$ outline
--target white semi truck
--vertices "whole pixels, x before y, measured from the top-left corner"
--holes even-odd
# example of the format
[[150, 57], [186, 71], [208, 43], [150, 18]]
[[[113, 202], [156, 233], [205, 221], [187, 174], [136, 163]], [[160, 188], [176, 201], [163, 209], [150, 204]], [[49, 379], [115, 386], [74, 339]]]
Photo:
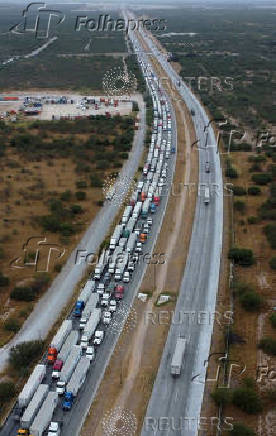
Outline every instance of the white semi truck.
[[46, 374], [46, 365], [40, 364], [39, 364], [35, 366], [35, 367], [27, 382], [18, 397], [18, 404], [20, 408], [25, 407], [27, 406], [41, 382]]
[[114, 230], [113, 235], [111, 236], [109, 248], [110, 250], [114, 250], [119, 240], [123, 230], [123, 225], [117, 225]]
[[45, 431], [51, 421], [53, 414], [58, 402], [58, 394], [55, 392], [49, 392], [33, 422], [30, 429], [30, 434], [33, 436], [42, 436], [44, 431]]
[[91, 313], [90, 317], [84, 328], [83, 333], [81, 337], [81, 348], [87, 348], [88, 345], [90, 340], [96, 329], [98, 324], [99, 324], [101, 316], [101, 309], [99, 308], [95, 308]]
[[28, 406], [25, 410], [23, 415], [20, 421], [23, 428], [26, 429], [30, 428], [31, 425], [37, 413], [41, 406], [49, 391], [49, 385], [45, 384], [40, 384], [37, 389], [33, 397]]
[[79, 390], [83, 384], [86, 378], [87, 373], [89, 369], [91, 361], [84, 356], [79, 360], [79, 361], [69, 382], [67, 385], [66, 390], [68, 392], [72, 392], [73, 396], [76, 397]]
[[58, 352], [60, 350], [63, 344], [68, 336], [72, 330], [72, 320], [64, 320], [60, 328], [54, 337], [51, 342], [51, 348], [55, 348]]
[[81, 350], [81, 346], [77, 345], [74, 345], [69, 355], [68, 356], [66, 361], [60, 373], [60, 382], [62, 382], [67, 383], [71, 376], [81, 356], [82, 351]]
[[181, 373], [182, 364], [186, 346], [186, 339], [183, 337], [179, 336], [177, 340], [174, 353], [171, 362], [171, 375], [174, 376], [179, 376]]
[[63, 364], [64, 364], [73, 346], [77, 344], [78, 338], [78, 331], [76, 330], [72, 330], [71, 332], [64, 343], [59, 353], [58, 354], [57, 359], [62, 360]]

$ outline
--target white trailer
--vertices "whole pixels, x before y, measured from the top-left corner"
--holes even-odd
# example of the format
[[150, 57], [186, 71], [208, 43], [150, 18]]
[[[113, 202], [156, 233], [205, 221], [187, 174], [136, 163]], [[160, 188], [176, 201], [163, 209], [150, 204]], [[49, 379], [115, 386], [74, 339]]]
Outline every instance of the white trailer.
[[114, 230], [113, 235], [112, 235], [110, 240], [110, 244], [109, 248], [111, 249], [115, 249], [116, 246], [123, 230], [123, 226], [121, 225], [117, 225]]
[[78, 363], [66, 388], [66, 391], [72, 393], [74, 397], [76, 397], [79, 390], [83, 384], [86, 378], [86, 376], [90, 366], [91, 361], [84, 356], [83, 356]]
[[121, 260], [117, 263], [115, 273], [115, 280], [121, 280], [126, 267], [128, 262], [128, 254], [129, 253], [125, 254]]
[[93, 287], [95, 283], [94, 280], [88, 280], [85, 284], [81, 292], [80, 293], [78, 298], [77, 301], [83, 301], [85, 305], [92, 291]]
[[172, 358], [171, 365], [171, 375], [174, 376], [178, 376], [182, 373], [181, 372], [183, 357], [185, 352], [186, 344], [186, 339], [180, 336], [177, 340], [174, 353]]
[[22, 407], [26, 407], [30, 401], [39, 385], [42, 381], [44, 377], [46, 374], [46, 365], [40, 364], [39, 364], [35, 366], [35, 367], [27, 382], [18, 397], [18, 403], [20, 408]]
[[86, 348], [100, 321], [101, 315], [101, 309], [99, 308], [95, 308], [92, 312], [88, 321], [85, 326], [82, 337], [81, 338], [81, 346], [82, 348]]
[[142, 208], [142, 202], [137, 202], [134, 208], [133, 212], [133, 216], [136, 220], [139, 216]]
[[25, 410], [23, 415], [20, 420], [22, 428], [26, 429], [30, 428], [31, 425], [36, 415], [42, 404], [48, 393], [49, 389], [49, 385], [45, 384], [40, 384], [37, 389], [37, 390], [34, 395], [28, 406]]
[[71, 376], [81, 356], [81, 347], [78, 345], [74, 345], [71, 351], [66, 360], [65, 364], [64, 364], [60, 373], [60, 381], [67, 383]]
[[138, 236], [136, 233], [131, 233], [129, 237], [126, 249], [127, 252], [131, 254], [133, 253]]
[[51, 421], [53, 414], [58, 402], [58, 394], [55, 392], [49, 392], [38, 413], [35, 418], [33, 423], [30, 429], [30, 434], [33, 436], [42, 436], [44, 431], [45, 431]]
[[95, 280], [99, 280], [101, 276], [103, 270], [106, 263], [106, 250], [103, 250], [100, 257], [99, 261], [96, 265], [94, 274], [94, 278]]
[[78, 331], [76, 330], [72, 330], [67, 338], [60, 351], [58, 354], [57, 359], [62, 360], [62, 361], [64, 364], [73, 346], [77, 344], [78, 338]]
[[128, 220], [131, 214], [132, 210], [132, 206], [128, 205], [130, 206], [126, 206], [126, 207], [123, 214], [122, 219], [122, 223], [125, 224]]
[[142, 209], [142, 213], [141, 215], [143, 219], [147, 218], [148, 213], [151, 201], [148, 197], [144, 202], [143, 205]]
[[204, 202], [206, 205], [209, 204], [210, 200], [210, 189], [209, 187], [205, 187], [204, 198]]
[[85, 322], [90, 316], [93, 309], [96, 308], [97, 304], [99, 301], [99, 294], [97, 293], [93, 293], [90, 297], [82, 313], [81, 320], [80, 322]]
[[58, 351], [60, 350], [67, 337], [72, 330], [72, 320], [64, 320], [60, 328], [54, 337], [51, 342], [51, 347], [54, 348]]
[[115, 272], [116, 264], [118, 260], [119, 258], [120, 260], [120, 256], [123, 251], [123, 248], [119, 246], [117, 246], [110, 260], [108, 272], [111, 274], [113, 274]]

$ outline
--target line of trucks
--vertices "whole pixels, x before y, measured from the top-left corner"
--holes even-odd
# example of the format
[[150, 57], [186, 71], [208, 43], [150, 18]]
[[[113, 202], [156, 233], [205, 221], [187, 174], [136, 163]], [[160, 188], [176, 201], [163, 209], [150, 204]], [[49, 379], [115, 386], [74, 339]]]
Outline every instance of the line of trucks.
[[[168, 128], [166, 134], [168, 139], [163, 138], [164, 133], [162, 127], [158, 125], [157, 132], [153, 129], [152, 138], [143, 172], [142, 180], [138, 182], [129, 202], [125, 208], [120, 222], [115, 228], [110, 240], [109, 248], [102, 251], [94, 271], [81, 290], [73, 310], [73, 318], [79, 320], [79, 329], [73, 329], [73, 319], [64, 320], [49, 346], [45, 364], [37, 364], [18, 397], [18, 406], [20, 413], [20, 421], [21, 427], [18, 431], [18, 435], [43, 436], [48, 427], [48, 436], [57, 436], [61, 434], [62, 422], [52, 421], [53, 414], [58, 404], [58, 397], [62, 395], [62, 407], [65, 412], [72, 408], [73, 402], [85, 380], [92, 360], [96, 357], [96, 348], [102, 343], [105, 333], [104, 328], [97, 327], [102, 323], [107, 326], [110, 322], [118, 304], [123, 298], [125, 289], [123, 284], [128, 282], [133, 271], [144, 243], [146, 243], [152, 222], [152, 217], [160, 203], [162, 191], [161, 179], [166, 179], [168, 167], [167, 159], [171, 152], [175, 151], [171, 145], [171, 133]], [[141, 67], [146, 76], [146, 81], [156, 106], [154, 119], [167, 119], [171, 116], [168, 103], [164, 97], [158, 98], [156, 78], [142, 62]], [[52, 381], [57, 384], [42, 383], [47, 372], [47, 366], [52, 368]]]

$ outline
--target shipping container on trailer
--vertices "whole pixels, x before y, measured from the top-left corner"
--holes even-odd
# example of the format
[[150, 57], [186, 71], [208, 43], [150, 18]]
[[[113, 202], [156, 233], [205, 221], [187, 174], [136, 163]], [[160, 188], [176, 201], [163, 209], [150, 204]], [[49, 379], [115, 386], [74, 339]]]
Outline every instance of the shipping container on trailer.
[[34, 420], [34, 421], [30, 429], [30, 434], [33, 436], [42, 436], [44, 431], [45, 431], [51, 421], [53, 414], [58, 402], [58, 394], [55, 392], [49, 392], [40, 409]]
[[93, 309], [96, 308], [97, 305], [99, 301], [99, 294], [97, 293], [93, 293], [86, 304], [84, 309], [82, 313], [82, 317], [81, 320], [83, 321], [84, 319], [88, 320], [90, 316]]
[[55, 348], [58, 352], [60, 350], [67, 337], [71, 331], [72, 329], [72, 320], [64, 320], [61, 326], [58, 331], [54, 337], [51, 342], [51, 348]]
[[26, 407], [33, 396], [38, 386], [42, 381], [44, 377], [46, 374], [46, 366], [42, 364], [37, 364], [39, 365], [36, 365], [33, 371], [18, 397], [18, 403], [20, 408], [22, 407]]
[[76, 330], [72, 330], [67, 338], [60, 351], [58, 354], [57, 359], [62, 360], [64, 364], [73, 346], [77, 344], [78, 338], [78, 331]]
[[129, 237], [126, 249], [127, 252], [131, 254], [133, 253], [138, 236], [136, 233], [131, 233]]
[[68, 392], [72, 392], [73, 396], [76, 397], [79, 390], [83, 384], [86, 378], [86, 376], [90, 366], [91, 361], [84, 356], [83, 356], [78, 363], [66, 388], [67, 393]]
[[40, 384], [37, 389], [33, 397], [28, 406], [25, 410], [23, 415], [20, 420], [21, 424], [22, 427], [26, 429], [30, 427], [36, 415], [48, 393], [49, 389], [49, 385], [45, 384]]
[[75, 367], [81, 356], [81, 347], [78, 345], [74, 345], [70, 352], [64, 365], [60, 373], [60, 381], [67, 383], [71, 376], [73, 372]]

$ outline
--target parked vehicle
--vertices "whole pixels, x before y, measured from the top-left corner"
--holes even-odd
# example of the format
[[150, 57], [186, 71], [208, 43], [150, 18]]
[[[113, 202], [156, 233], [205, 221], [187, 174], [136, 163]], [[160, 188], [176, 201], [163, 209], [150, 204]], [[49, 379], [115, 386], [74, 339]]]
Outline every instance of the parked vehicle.
[[37, 389], [33, 397], [28, 406], [25, 410], [23, 415], [20, 421], [21, 422], [22, 430], [21, 428], [22, 432], [21, 434], [25, 434], [23, 433], [25, 429], [29, 429], [37, 413], [41, 406], [49, 391], [49, 386], [46, 384], [40, 384]]
[[150, 205], [151, 201], [150, 199], [146, 199], [143, 204], [141, 216], [142, 216], [142, 219], [146, 219], [147, 218]]
[[125, 271], [123, 275], [123, 282], [128, 283], [130, 279], [130, 275], [128, 271]]
[[58, 395], [63, 395], [65, 391], [66, 383], [62, 381], [58, 381], [56, 385], [56, 391]]
[[210, 201], [210, 191], [209, 187], [205, 187], [204, 200], [205, 205], [208, 205]]
[[117, 285], [115, 289], [115, 300], [119, 300], [123, 299], [124, 295], [124, 286], [122, 285]]
[[114, 250], [118, 242], [123, 230], [123, 225], [117, 225], [114, 230], [113, 235], [111, 237], [110, 242], [109, 249]]
[[65, 392], [64, 395], [64, 399], [62, 403], [62, 409], [65, 411], [70, 411], [72, 407], [73, 403], [73, 396], [72, 392]]
[[99, 301], [100, 296], [99, 293], [92, 293], [90, 297], [86, 304], [84, 309], [82, 313], [82, 316], [80, 322], [80, 329], [84, 329], [87, 321], [88, 321], [89, 318], [93, 309], [96, 308], [97, 305]]
[[117, 305], [116, 300], [110, 300], [109, 311], [110, 312], [112, 313], [116, 311]]
[[111, 321], [111, 312], [107, 311], [105, 311], [103, 315], [103, 322], [104, 324], [109, 325]]
[[109, 253], [105, 250], [103, 250], [100, 257], [99, 261], [96, 265], [94, 275], [94, 279], [96, 280], [100, 280], [101, 276], [102, 273], [107, 262], [108, 256]]
[[92, 312], [88, 321], [83, 331], [83, 335], [81, 337], [81, 347], [85, 349], [88, 345], [90, 340], [96, 329], [101, 317], [101, 309], [99, 308], [95, 308]]
[[54, 411], [57, 405], [58, 399], [58, 394], [55, 392], [48, 392], [47, 396], [37, 414], [30, 428], [30, 432], [32, 436], [42, 436], [44, 431], [45, 431], [51, 421], [53, 414]]
[[100, 345], [102, 342], [104, 338], [104, 331], [102, 330], [98, 330], [95, 332], [94, 345]]
[[57, 422], [53, 422], [53, 420], [50, 424], [49, 428], [48, 429], [48, 436], [60, 436], [61, 432], [61, 425]]
[[136, 233], [131, 233], [128, 240], [126, 248], [126, 251], [131, 254], [133, 253], [137, 239], [137, 237], [138, 237]]
[[59, 359], [57, 359], [54, 364], [53, 367], [52, 378], [54, 379], [58, 379], [60, 375], [60, 371], [61, 371], [63, 365], [63, 361]]
[[72, 393], [73, 397], [76, 397], [79, 390], [83, 384], [86, 378], [90, 365], [91, 361], [84, 356], [79, 360], [79, 361], [66, 388], [67, 392], [68, 393]]
[[71, 376], [81, 356], [81, 346], [77, 345], [74, 345], [66, 361], [63, 366], [61, 371], [59, 381], [67, 383]]
[[90, 360], [91, 361], [95, 359], [95, 350], [94, 346], [88, 346], [86, 349], [86, 358]]
[[57, 360], [58, 359], [62, 361], [65, 362], [73, 346], [77, 344], [78, 338], [78, 331], [74, 330], [72, 330], [64, 343], [60, 351], [57, 356]]
[[35, 366], [35, 367], [27, 382], [24, 386], [22, 391], [21, 392], [18, 397], [18, 404], [20, 408], [26, 407], [30, 401], [38, 387], [41, 382], [46, 374], [46, 366], [41, 364], [39, 364]]
[[51, 343], [48, 354], [48, 363], [52, 363], [56, 360], [57, 354], [57, 353], [61, 348], [66, 339], [72, 330], [72, 320], [64, 320], [60, 328], [52, 340]]

